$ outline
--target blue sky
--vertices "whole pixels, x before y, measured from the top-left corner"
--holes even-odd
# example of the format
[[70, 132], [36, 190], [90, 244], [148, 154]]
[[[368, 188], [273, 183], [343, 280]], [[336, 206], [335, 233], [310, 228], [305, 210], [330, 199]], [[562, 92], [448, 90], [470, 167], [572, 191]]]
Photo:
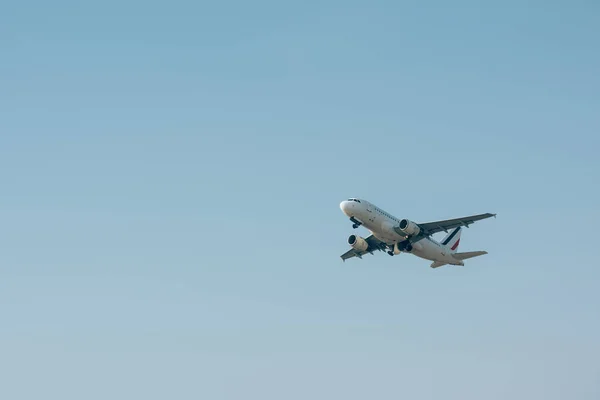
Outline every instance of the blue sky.
[[[593, 2], [452, 2], [248, 2], [39, 2], [5, 4], [0, 15], [0, 181], [0, 243], [0, 397], [14, 399], [144, 399], [333, 398], [358, 399], [598, 399], [600, 395], [600, 298], [595, 228], [600, 225], [599, 198], [600, 98], [599, 7]], [[422, 222], [484, 212], [498, 213], [498, 218], [479, 222], [464, 232], [460, 249], [489, 251], [461, 268], [429, 269], [429, 262], [407, 255], [340, 262], [351, 227], [337, 205], [349, 196], [365, 197], [395, 216]]]

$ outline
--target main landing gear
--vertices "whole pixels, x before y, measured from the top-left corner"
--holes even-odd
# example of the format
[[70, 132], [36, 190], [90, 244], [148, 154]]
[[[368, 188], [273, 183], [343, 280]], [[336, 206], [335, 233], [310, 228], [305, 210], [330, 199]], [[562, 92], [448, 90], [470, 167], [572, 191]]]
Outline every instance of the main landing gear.
[[[410, 242], [406, 241], [402, 241], [404, 242], [399, 242], [397, 245], [400, 252], [406, 252], [410, 253], [412, 251], [413, 247]], [[395, 245], [388, 245], [390, 249], [386, 252], [391, 256], [394, 256]]]
[[388, 255], [393, 256], [394, 256], [394, 249], [395, 245], [393, 243], [392, 245], [388, 245], [389, 250], [387, 252]]

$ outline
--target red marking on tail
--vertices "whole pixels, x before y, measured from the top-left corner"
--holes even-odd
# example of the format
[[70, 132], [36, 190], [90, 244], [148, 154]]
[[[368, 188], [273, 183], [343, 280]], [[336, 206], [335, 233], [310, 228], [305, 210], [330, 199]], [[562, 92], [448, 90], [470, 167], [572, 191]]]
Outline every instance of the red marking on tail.
[[460, 237], [455, 244], [451, 247], [451, 250], [456, 250], [456, 249], [458, 246], [460, 242]]

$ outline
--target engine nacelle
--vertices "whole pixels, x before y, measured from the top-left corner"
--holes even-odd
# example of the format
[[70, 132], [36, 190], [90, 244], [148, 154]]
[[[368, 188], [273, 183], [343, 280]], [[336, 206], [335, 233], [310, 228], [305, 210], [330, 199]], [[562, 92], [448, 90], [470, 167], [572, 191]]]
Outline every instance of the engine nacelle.
[[368, 248], [368, 244], [365, 239], [357, 235], [354, 235], [354, 234], [349, 236], [348, 240], [348, 244], [353, 248], [356, 250], [361, 251], [366, 251]]
[[401, 231], [410, 236], [418, 235], [420, 233], [420, 229], [418, 225], [415, 223], [406, 219], [402, 219], [400, 223], [399, 227]]

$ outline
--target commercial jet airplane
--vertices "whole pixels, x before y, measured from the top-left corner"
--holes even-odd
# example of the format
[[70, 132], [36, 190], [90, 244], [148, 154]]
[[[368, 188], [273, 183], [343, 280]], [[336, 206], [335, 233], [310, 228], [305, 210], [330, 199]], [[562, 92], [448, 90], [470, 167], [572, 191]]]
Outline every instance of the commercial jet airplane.
[[[341, 255], [342, 261], [354, 257], [362, 258], [367, 253], [373, 254], [374, 250], [385, 251], [392, 257], [403, 252], [413, 254], [421, 258], [432, 261], [431, 268], [436, 268], [446, 265], [464, 265], [463, 260], [487, 254], [487, 251], [457, 252], [460, 240], [462, 226], [468, 227], [471, 223], [497, 215], [488, 213], [446, 220], [423, 223], [418, 224], [407, 219], [398, 219], [364, 199], [350, 198], [340, 203], [340, 209], [352, 220], [354, 230], [362, 225], [370, 231], [371, 235], [366, 238], [353, 234], [348, 237], [348, 244], [353, 248]], [[440, 243], [429, 236], [442, 231], [447, 232], [446, 236]]]

